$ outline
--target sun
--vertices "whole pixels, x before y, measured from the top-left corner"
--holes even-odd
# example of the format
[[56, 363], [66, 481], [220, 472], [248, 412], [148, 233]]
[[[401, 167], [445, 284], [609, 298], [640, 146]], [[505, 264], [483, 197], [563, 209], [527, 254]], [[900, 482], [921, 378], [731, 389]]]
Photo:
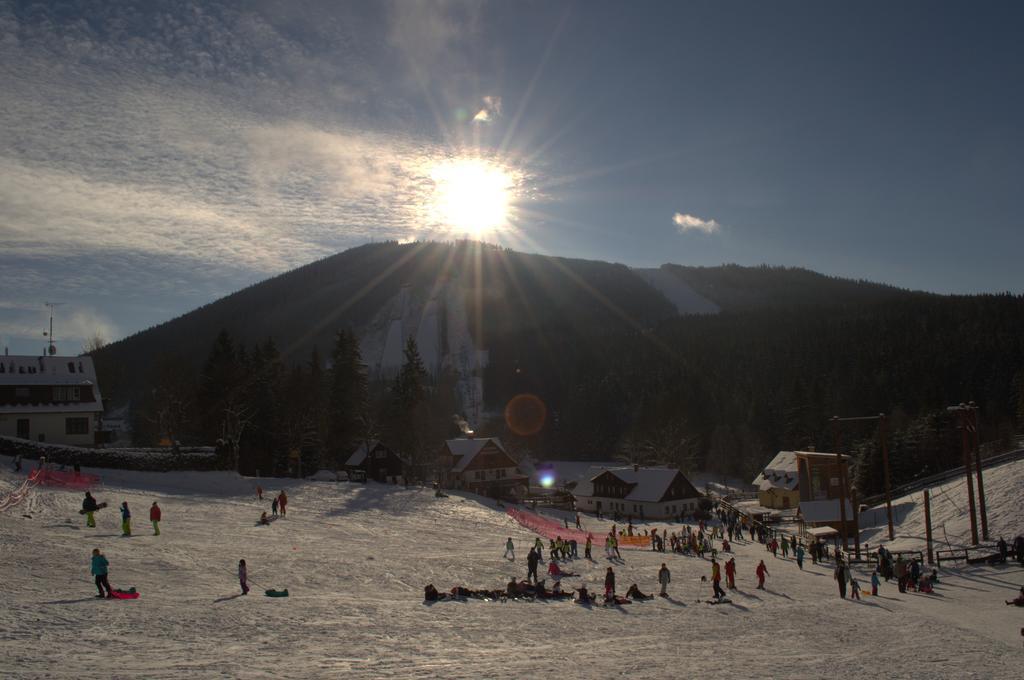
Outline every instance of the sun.
[[460, 236], [479, 237], [503, 229], [509, 225], [512, 200], [516, 182], [514, 173], [489, 160], [477, 158], [446, 159], [434, 165], [429, 172], [434, 185], [434, 192], [432, 206], [433, 219], [453, 233]]

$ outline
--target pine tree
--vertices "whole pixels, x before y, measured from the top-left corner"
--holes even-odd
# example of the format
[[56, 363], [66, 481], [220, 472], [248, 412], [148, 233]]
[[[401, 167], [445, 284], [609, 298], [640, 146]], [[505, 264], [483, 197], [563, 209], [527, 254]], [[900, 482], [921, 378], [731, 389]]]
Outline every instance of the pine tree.
[[332, 354], [332, 365], [329, 376], [328, 413], [328, 448], [337, 466], [342, 464], [355, 447], [357, 442], [364, 434], [368, 399], [366, 369], [362, 361], [357, 339], [351, 331], [342, 330], [337, 333]]

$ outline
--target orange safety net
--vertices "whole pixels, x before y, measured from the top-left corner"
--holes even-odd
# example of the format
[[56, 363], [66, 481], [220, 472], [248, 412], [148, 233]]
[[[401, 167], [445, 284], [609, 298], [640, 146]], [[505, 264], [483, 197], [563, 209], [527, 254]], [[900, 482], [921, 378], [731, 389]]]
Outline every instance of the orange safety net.
[[[605, 536], [604, 532], [596, 534], [573, 528], [565, 528], [565, 524], [556, 519], [521, 509], [511, 507], [505, 512], [524, 527], [546, 538], [553, 539], [560, 537], [564, 540], [576, 540], [580, 545], [585, 544], [588, 534], [592, 534], [592, 542], [599, 547], [603, 547]], [[646, 549], [650, 547], [650, 536], [623, 536], [619, 535], [617, 539], [620, 548]]]
[[96, 475], [77, 472], [55, 471], [47, 469], [36, 469], [30, 473], [29, 480], [35, 484], [47, 486], [83, 490], [92, 488], [100, 484], [100, 477]]

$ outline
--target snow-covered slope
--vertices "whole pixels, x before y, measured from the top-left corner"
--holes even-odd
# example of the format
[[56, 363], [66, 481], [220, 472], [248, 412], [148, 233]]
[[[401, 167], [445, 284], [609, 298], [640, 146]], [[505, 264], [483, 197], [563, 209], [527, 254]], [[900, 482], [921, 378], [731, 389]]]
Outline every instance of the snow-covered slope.
[[[1024, 533], [1024, 515], [1020, 512], [1024, 498], [1024, 460], [1016, 460], [983, 471], [990, 539], [994, 542], [1001, 536], [1011, 543], [1014, 536]], [[962, 478], [930, 488], [934, 549], [964, 547], [971, 544], [969, 509], [966, 480]], [[892, 500], [895, 540], [889, 545], [894, 549], [923, 550], [926, 544], [923, 491]], [[888, 538], [886, 508], [884, 502], [860, 516], [862, 542], [877, 543]], [[977, 495], [977, 480], [973, 479]]]
[[676, 308], [679, 314], [717, 314], [720, 310], [719, 305], [703, 296], [691, 287], [687, 282], [664, 267], [657, 268], [633, 268], [632, 271], [667, 298]]
[[[1024, 610], [1003, 606], [1024, 576], [1016, 566], [975, 568], [961, 576], [945, 571], [937, 595], [898, 594], [894, 586], [883, 587], [882, 597], [855, 602], [838, 600], [828, 568], [808, 565], [801, 573], [791, 560], [773, 559], [759, 544], [738, 544], [739, 588], [731, 604], [709, 606], [708, 561], [672, 555], [624, 551], [625, 565], [615, 565], [620, 592], [633, 582], [652, 592], [661, 561], [672, 569], [671, 599], [591, 610], [568, 602], [422, 602], [423, 585], [499, 588], [512, 576], [525, 577], [524, 554], [533, 537], [498, 510], [471, 497], [437, 499], [427, 490], [370, 485], [261, 480], [268, 496], [284, 487], [289, 495], [288, 516], [265, 528], [254, 525], [260, 512], [270, 508], [253, 497], [256, 481], [225, 473], [160, 474], [101, 471], [106, 485], [96, 495], [113, 506], [127, 499], [135, 514], [135, 536], [120, 538], [115, 506], [99, 512], [97, 529], [85, 529], [77, 493], [38, 489], [26, 503], [0, 516], [0, 674], [12, 677], [102, 678], [265, 677], [469, 678], [580, 677], [674, 678], [707, 675], [736, 678], [845, 676], [878, 677], [1014, 677], [1023, 657], [1018, 635]], [[89, 553], [94, 546], [105, 550], [114, 587], [137, 586], [143, 597], [134, 601], [97, 601], [89, 572]], [[592, 587], [599, 587], [608, 563], [595, 548], [596, 561], [577, 560], [570, 566]], [[255, 591], [239, 598], [235, 569], [239, 558], [246, 558]], [[145, 519], [153, 499], [163, 507], [162, 536], [153, 537]], [[755, 591], [753, 570], [762, 558], [770, 571], [767, 591]], [[263, 587], [288, 587], [292, 597], [280, 600], [261, 596]], [[507, 536], [516, 540], [517, 562], [501, 559]], [[0, 488], [11, 489], [13, 477], [5, 466]], [[585, 524], [597, 534], [608, 526], [588, 519]]]

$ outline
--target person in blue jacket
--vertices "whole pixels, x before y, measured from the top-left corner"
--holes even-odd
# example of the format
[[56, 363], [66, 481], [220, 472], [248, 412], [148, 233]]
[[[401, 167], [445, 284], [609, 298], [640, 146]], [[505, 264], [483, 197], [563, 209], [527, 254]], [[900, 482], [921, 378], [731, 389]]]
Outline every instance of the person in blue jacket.
[[126, 501], [121, 504], [122, 526], [122, 536], [131, 536], [131, 514], [129, 510], [127, 502]]
[[108, 568], [109, 564], [107, 559], [101, 552], [99, 548], [95, 548], [92, 552], [91, 565], [91, 572], [95, 578], [95, 583], [98, 589], [99, 593], [96, 597], [103, 598], [112, 598], [113, 596], [111, 587], [108, 581]]

